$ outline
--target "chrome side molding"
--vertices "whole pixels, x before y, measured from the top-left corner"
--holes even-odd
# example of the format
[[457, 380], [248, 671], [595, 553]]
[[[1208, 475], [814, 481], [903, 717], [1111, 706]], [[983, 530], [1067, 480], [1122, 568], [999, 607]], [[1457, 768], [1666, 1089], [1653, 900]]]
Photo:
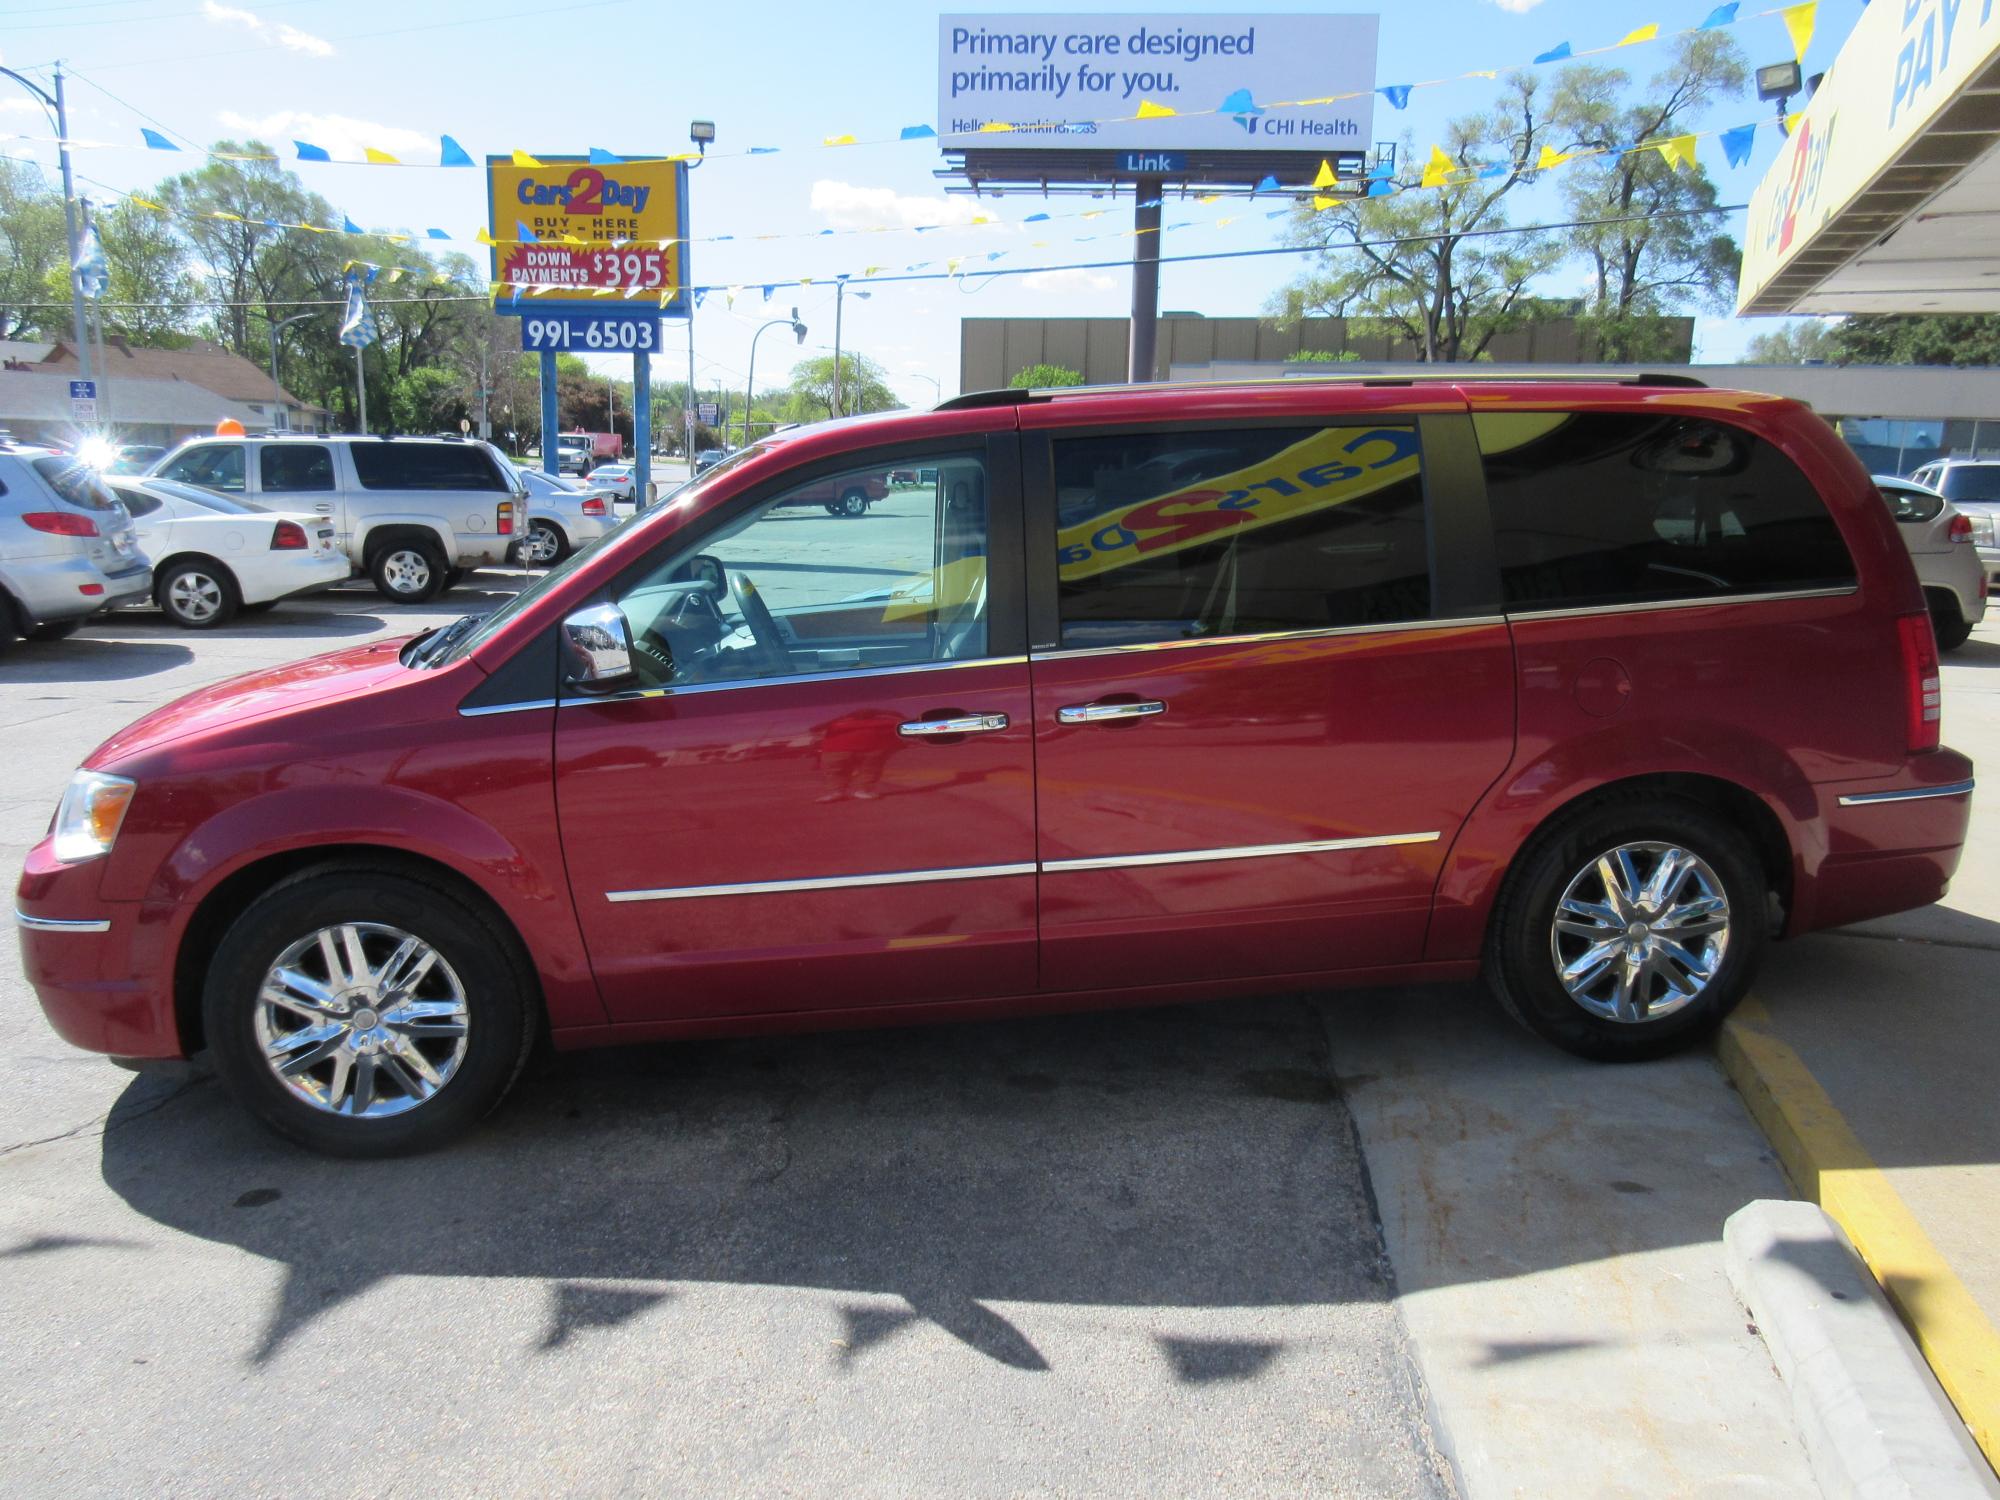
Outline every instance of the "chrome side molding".
[[1838, 798], [1839, 806], [1851, 806], [1931, 799], [1971, 794], [1975, 788], [1975, 780], [1969, 779], [1959, 782], [1934, 786], [1844, 795]]
[[108, 919], [71, 920], [31, 916], [16, 908], [14, 914], [16, 922], [23, 928], [39, 931], [86, 934], [107, 932], [111, 925]]

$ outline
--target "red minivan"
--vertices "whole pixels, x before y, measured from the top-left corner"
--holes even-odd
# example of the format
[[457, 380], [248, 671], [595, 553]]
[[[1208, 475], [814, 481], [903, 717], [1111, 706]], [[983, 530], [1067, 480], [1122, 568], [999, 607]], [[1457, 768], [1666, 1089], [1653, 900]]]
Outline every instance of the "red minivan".
[[[542, 1036], [557, 1046], [1100, 1007], [1333, 985], [1484, 978], [1514, 1017], [1555, 1044], [1597, 1059], [1647, 1058], [1707, 1034], [1746, 991], [1767, 940], [1930, 903], [1946, 891], [1967, 827], [1972, 764], [1939, 744], [1938, 658], [1913, 567], [1861, 463], [1805, 406], [1675, 378], [1502, 380], [1442, 374], [968, 395], [924, 413], [850, 419], [763, 440], [561, 565], [499, 610], [413, 639], [346, 650], [214, 686], [143, 718], [90, 755], [18, 885], [25, 967], [56, 1030], [76, 1045], [138, 1060], [208, 1051], [243, 1103], [280, 1133], [321, 1150], [369, 1156], [439, 1143], [496, 1104]], [[868, 527], [790, 503], [798, 494], [880, 489]]]

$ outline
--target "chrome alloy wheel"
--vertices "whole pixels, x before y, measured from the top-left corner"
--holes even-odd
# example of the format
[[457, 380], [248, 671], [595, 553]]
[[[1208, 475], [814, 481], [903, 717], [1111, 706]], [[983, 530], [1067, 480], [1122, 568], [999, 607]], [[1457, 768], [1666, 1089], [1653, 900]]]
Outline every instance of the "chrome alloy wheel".
[[426, 1102], [449, 1083], [466, 1056], [469, 1008], [461, 981], [437, 950], [420, 938], [381, 923], [348, 923], [325, 927], [291, 944], [268, 969], [261, 985], [254, 1018], [256, 1040], [275, 1077], [294, 1097], [318, 1110], [351, 1117], [379, 1118], [401, 1114]]
[[179, 618], [197, 624], [209, 622], [222, 608], [224, 600], [223, 587], [218, 579], [203, 572], [188, 570], [176, 574], [168, 585], [165, 602], [168, 609]]
[[411, 548], [399, 548], [387, 554], [382, 563], [383, 578], [396, 594], [413, 597], [422, 594], [431, 582], [432, 572], [430, 563], [423, 553]]
[[533, 522], [518, 545], [520, 561], [531, 566], [541, 566], [553, 564], [560, 546], [557, 534], [552, 528], [541, 522]]
[[1591, 1014], [1616, 1022], [1635, 1023], [1659, 1019], [1686, 1007], [1703, 993], [1722, 964], [1729, 936], [1730, 906], [1721, 880], [1707, 863], [1687, 850], [1665, 843], [1636, 841], [1602, 853], [1573, 877], [1557, 903], [1551, 935], [1551, 956], [1559, 979], [1571, 999]]

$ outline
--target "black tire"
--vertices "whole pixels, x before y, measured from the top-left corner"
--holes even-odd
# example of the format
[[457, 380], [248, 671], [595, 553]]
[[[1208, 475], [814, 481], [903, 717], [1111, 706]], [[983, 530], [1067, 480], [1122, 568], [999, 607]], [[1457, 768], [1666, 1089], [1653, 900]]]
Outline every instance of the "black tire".
[[268, 612], [275, 608], [280, 601], [274, 600], [266, 600], [253, 603], [245, 603], [241, 605], [241, 612], [247, 614], [259, 614]]
[[4, 591], [0, 591], [0, 649], [10, 646], [23, 632], [24, 622], [9, 596]]
[[392, 602], [412, 604], [427, 603], [447, 586], [447, 564], [441, 550], [432, 540], [410, 538], [391, 540], [370, 550], [369, 575], [379, 594]]
[[[495, 1107], [519, 1075], [535, 1039], [538, 993], [517, 940], [496, 918], [443, 883], [386, 869], [348, 866], [309, 870], [282, 881], [250, 905], [223, 936], [205, 979], [203, 1001], [206, 1036], [219, 1074], [243, 1106], [275, 1132], [309, 1149], [340, 1157], [385, 1157], [437, 1148], [463, 1132]], [[256, 1034], [258, 999], [265, 977], [284, 949], [321, 929], [343, 923], [376, 923], [430, 943], [463, 990], [466, 1018], [463, 1055], [432, 1096], [399, 1112], [375, 1118], [334, 1112], [306, 1101], [277, 1077]], [[386, 1083], [377, 1097], [392, 1104], [408, 1095]], [[371, 1062], [370, 1077], [389, 1077], [386, 1063], [378, 1073]], [[361, 1065], [358, 1059], [350, 1065], [351, 1087]]]
[[828, 502], [823, 507], [827, 514], [838, 518], [842, 513], [840, 505], [834, 502]]
[[[1641, 1061], [1675, 1052], [1708, 1036], [1741, 1000], [1758, 969], [1768, 937], [1768, 882], [1753, 846], [1743, 833], [1702, 805], [1669, 797], [1641, 795], [1602, 803], [1556, 820], [1534, 838], [1510, 869], [1489, 925], [1483, 963], [1485, 981], [1507, 1013], [1535, 1034], [1569, 1052], [1598, 1061]], [[1622, 1021], [1595, 1013], [1569, 994], [1558, 974], [1554, 955], [1556, 907], [1573, 880], [1581, 879], [1597, 858], [1625, 845], [1668, 844], [1696, 856], [1717, 880], [1728, 904], [1726, 942], [1709, 978], [1683, 1006], [1662, 1015]]]
[[851, 488], [840, 495], [838, 502], [838, 514], [851, 518], [865, 517], [868, 507], [868, 497], [865, 491], [859, 488]]
[[446, 569], [441, 594], [459, 586], [464, 580], [469, 570], [463, 567], [455, 566]]
[[84, 619], [75, 618], [29, 626], [22, 634], [28, 641], [47, 642], [65, 639], [73, 635], [85, 623]]
[[182, 559], [171, 563], [155, 577], [154, 600], [172, 624], [184, 629], [210, 629], [229, 622], [241, 606], [240, 590], [232, 573], [226, 567], [200, 559]]
[[1974, 625], [1964, 618], [1954, 594], [1934, 592], [1928, 595], [1928, 604], [1936, 642], [1940, 651], [1951, 651], [1963, 645], [1970, 637]]

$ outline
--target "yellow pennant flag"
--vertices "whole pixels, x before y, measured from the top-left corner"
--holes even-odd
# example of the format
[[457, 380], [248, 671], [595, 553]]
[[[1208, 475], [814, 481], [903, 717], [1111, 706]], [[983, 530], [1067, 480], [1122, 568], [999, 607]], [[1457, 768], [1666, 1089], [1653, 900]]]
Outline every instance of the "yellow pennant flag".
[[1103, 216], [1107, 210], [1084, 211], [1079, 217], [1085, 220], [1093, 220]]
[[963, 263], [964, 257], [960, 256], [947, 258], [946, 262], [948, 274], [956, 274], [961, 264]]
[[742, 291], [742, 287], [738, 285], [725, 287], [725, 297], [726, 307], [732, 309], [735, 301]]
[[1014, 128], [1013, 124], [996, 121], [988, 121], [980, 126], [980, 133], [997, 133], [1012, 132]]
[[1456, 169], [1454, 161], [1438, 146], [1434, 145], [1421, 178], [1421, 187], [1432, 188], [1444, 185]]
[[1622, 38], [1617, 46], [1622, 47], [1651, 41], [1657, 37], [1660, 29], [1658, 23], [1650, 23], [1635, 29]]
[[1481, 78], [1491, 80], [1498, 79], [1498, 72], [1494, 70], [1476, 70], [1462, 75], [1466, 78]]
[[1323, 159], [1312, 185], [1317, 189], [1322, 189], [1334, 186], [1336, 181], [1335, 174], [1328, 160]]
[[1572, 159], [1572, 155], [1556, 151], [1552, 145], [1544, 144], [1536, 165], [1537, 170], [1546, 170], [1560, 165]]
[[856, 143], [856, 137], [851, 134], [844, 134], [824, 138], [822, 144], [827, 147], [836, 147], [852, 145]]
[[976, 215], [968, 222], [972, 226], [978, 226], [990, 224], [994, 222], [992, 216]]
[[875, 276], [885, 269], [883, 266], [877, 265], [864, 267], [863, 278], [871, 278]]
[[1237, 221], [1240, 216], [1227, 216], [1217, 220], [1215, 224], [1215, 228], [1223, 228]]
[[1669, 165], [1677, 169], [1684, 168], [1692, 170], [1696, 167], [1696, 153], [1697, 135], [1687, 134], [1651, 143]]
[[511, 154], [512, 164], [517, 167], [528, 168], [538, 168], [543, 165], [540, 161], [525, 151], [515, 149]]
[[1789, 112], [1785, 117], [1785, 128], [1787, 135], [1795, 133], [1803, 119], [1804, 110]]
[[1138, 106], [1136, 117], [1140, 119], [1171, 117], [1176, 115], [1177, 111], [1173, 108], [1142, 99]]
[[669, 287], [661, 290], [658, 297], [659, 303], [662, 307], [667, 306], [675, 295], [677, 289]]
[[403, 279], [404, 274], [404, 268], [398, 267], [389, 270], [386, 275], [386, 281], [392, 284], [398, 282]]
[[364, 147], [364, 155], [367, 163], [374, 164], [400, 165], [398, 158], [386, 152], [370, 147]]
[[232, 213], [218, 210], [211, 213], [207, 216], [217, 220], [233, 222], [243, 222], [242, 216]]
[[1324, 210], [1336, 206], [1339, 200], [1335, 197], [1315, 195], [1313, 202], [1316, 210]]
[[478, 229], [475, 238], [476, 243], [491, 246], [494, 242], [488, 230], [483, 226]]
[[1814, 33], [1816, 22], [1817, 0], [1808, 0], [1808, 3], [1793, 5], [1782, 10], [1780, 14], [1794, 48], [1795, 58], [1802, 61]]
[[1202, 195], [1197, 198], [1197, 203], [1205, 205], [1214, 203], [1220, 200], [1221, 195], [1213, 193]]
[[165, 212], [164, 207], [160, 204], [135, 195], [128, 200], [138, 206], [155, 211]]

